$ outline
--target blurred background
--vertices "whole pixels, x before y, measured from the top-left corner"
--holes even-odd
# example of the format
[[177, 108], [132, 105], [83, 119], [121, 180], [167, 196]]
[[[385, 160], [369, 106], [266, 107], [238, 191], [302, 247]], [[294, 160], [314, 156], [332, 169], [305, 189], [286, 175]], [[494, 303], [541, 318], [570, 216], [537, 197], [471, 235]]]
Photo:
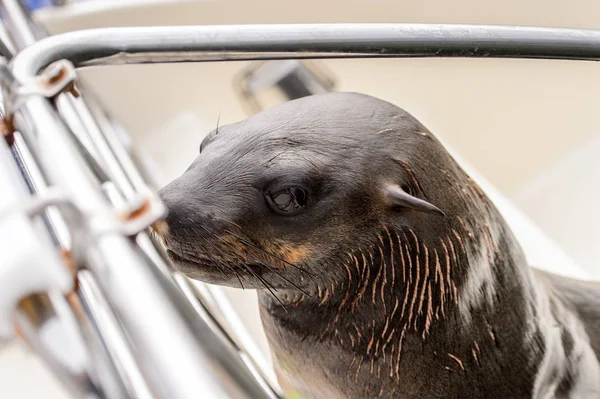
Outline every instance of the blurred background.
[[[493, 198], [515, 231], [533, 265], [575, 277], [596, 278], [600, 277], [600, 208], [600, 163], [600, 66], [592, 62], [470, 59], [384, 59], [376, 60], [324, 60], [304, 62], [250, 63], [244, 62], [168, 65], [120, 66], [85, 69], [80, 75], [130, 135], [135, 144], [150, 155], [161, 185], [180, 175], [196, 156], [202, 137], [216, 126], [234, 122], [288, 98], [329, 90], [361, 92], [385, 99], [411, 112], [441, 140]], [[49, 8], [50, 1], [25, 1], [35, 12], [35, 18], [53, 34], [82, 29], [124, 26], [289, 23], [379, 22], [492, 24], [582, 28], [600, 28], [600, 2], [592, 0], [506, 0], [501, 2], [422, 0], [315, 1], [235, 0], [110, 0], [62, 1], [64, 5]], [[18, 345], [0, 353], [0, 398], [66, 398], [66, 394], [34, 356]], [[266, 351], [253, 292], [225, 290], [262, 349]]]

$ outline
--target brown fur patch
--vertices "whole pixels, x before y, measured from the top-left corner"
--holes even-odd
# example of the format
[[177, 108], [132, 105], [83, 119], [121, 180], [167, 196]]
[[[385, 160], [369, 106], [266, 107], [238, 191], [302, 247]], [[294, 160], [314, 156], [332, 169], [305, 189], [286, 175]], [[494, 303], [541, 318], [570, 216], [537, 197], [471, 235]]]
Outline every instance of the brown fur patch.
[[310, 255], [312, 251], [308, 247], [304, 246], [285, 246], [280, 248], [278, 252], [283, 259], [292, 264], [298, 263], [305, 259]]
[[166, 237], [167, 236], [169, 231], [167, 223], [163, 220], [161, 220], [152, 224], [151, 227], [158, 235], [162, 237]]

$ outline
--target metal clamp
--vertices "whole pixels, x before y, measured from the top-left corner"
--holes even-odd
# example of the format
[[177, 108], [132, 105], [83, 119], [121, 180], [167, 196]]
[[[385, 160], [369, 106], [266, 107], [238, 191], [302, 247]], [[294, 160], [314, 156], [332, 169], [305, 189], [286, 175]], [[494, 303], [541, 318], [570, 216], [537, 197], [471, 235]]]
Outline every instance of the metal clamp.
[[75, 87], [76, 73], [75, 66], [69, 61], [64, 59], [56, 61], [48, 66], [43, 71], [30, 81], [22, 83], [15, 91], [18, 96], [41, 95], [47, 98], [53, 98], [62, 93], [69, 92], [77, 97], [79, 94]]
[[76, 97], [80, 95], [75, 85], [77, 76], [75, 67], [69, 60], [58, 60], [51, 64], [34, 77], [22, 82], [17, 81], [8, 67], [3, 57], [0, 62], [0, 84], [2, 87], [6, 117], [10, 117], [19, 109], [21, 105], [28, 97], [36, 95], [51, 99], [56, 98], [59, 94], [67, 92]]
[[121, 216], [120, 233], [130, 236], [134, 235], [150, 227], [164, 217], [166, 213], [166, 209], [162, 202], [157, 198], [140, 198], [135, 206], [130, 206], [127, 212], [124, 212]]
[[[34, 293], [41, 292], [48, 292], [56, 290], [64, 294], [73, 289], [74, 285], [74, 278], [72, 273], [49, 243], [43, 240], [38, 234], [27, 213], [39, 209], [39, 204], [33, 201], [31, 205], [19, 210], [11, 209], [2, 213], [0, 220], [0, 237], [7, 237], [0, 240], [0, 336], [11, 339], [15, 333], [12, 325], [14, 312], [19, 302], [24, 298]], [[8, 239], [8, 237], [15, 237], [15, 239]]]
[[63, 192], [50, 188], [44, 195], [19, 206], [20, 209], [11, 209], [0, 213], [0, 222], [11, 213], [18, 212], [33, 217], [42, 213], [49, 207], [55, 206], [66, 212], [70, 227], [74, 230], [73, 234], [80, 239], [84, 237], [91, 239], [110, 233], [118, 233], [127, 236], [132, 236], [150, 227], [164, 216], [164, 207], [160, 201], [141, 197], [135, 204], [128, 206], [126, 211], [114, 212], [109, 211], [103, 214], [85, 215], [68, 196]]
[[[103, 235], [115, 232], [129, 236], [137, 234], [150, 226], [162, 217], [161, 206], [156, 206], [157, 202], [149, 199], [140, 200], [138, 204], [122, 214], [111, 212], [105, 214], [85, 215], [64, 192], [50, 188], [43, 196], [31, 198], [23, 203], [5, 208], [0, 213], [0, 236], [14, 236], [17, 240], [0, 240], [0, 338], [11, 338], [14, 334], [12, 323], [13, 312], [21, 299], [38, 292], [49, 292], [57, 290], [65, 295], [76, 287], [76, 272], [85, 257], [84, 253], [89, 244]], [[32, 223], [32, 218], [42, 213], [52, 206], [60, 208], [67, 216], [73, 241], [72, 251], [59, 255], [47, 242], [41, 239]]]

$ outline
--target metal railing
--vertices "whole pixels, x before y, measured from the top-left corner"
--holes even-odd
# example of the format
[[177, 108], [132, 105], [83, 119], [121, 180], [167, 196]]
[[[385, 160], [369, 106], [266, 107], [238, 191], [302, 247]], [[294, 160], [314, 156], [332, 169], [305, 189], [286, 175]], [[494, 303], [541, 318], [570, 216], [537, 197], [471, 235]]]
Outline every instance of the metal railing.
[[76, 397], [102, 398], [145, 397], [168, 398], [276, 398], [282, 396], [267, 366], [226, 301], [212, 296], [209, 287], [201, 285], [199, 290], [174, 270], [149, 232], [166, 214], [148, 174], [134, 151], [123, 143], [119, 128], [77, 78], [76, 68], [95, 65], [245, 60], [374, 57], [491, 57], [587, 60], [600, 60], [600, 31], [496, 26], [375, 24], [220, 26], [117, 28], [82, 31], [46, 37], [16, 0], [2, 0], [0, 8], [11, 43], [3, 43], [0, 76], [5, 109], [1, 129], [5, 140], [0, 141], [0, 260], [0, 333], [6, 340], [18, 335], [44, 359]]
[[[67, 270], [60, 279], [47, 276], [34, 287], [27, 280], [35, 269], [21, 268], [19, 276], [0, 283], [22, 285], [23, 289], [2, 299], [16, 309], [16, 331], [45, 361], [76, 397], [131, 397], [196, 398], [200, 392], [208, 397], [281, 397], [276, 384], [247, 333], [239, 328], [239, 321], [223, 297], [214, 298], [209, 287], [192, 285], [172, 268], [149, 233], [149, 228], [165, 214], [148, 174], [135, 161], [138, 157], [120, 139], [116, 125], [80, 82], [76, 82], [68, 63], [55, 65], [31, 85], [20, 85], [4, 62], [2, 87], [5, 109], [4, 130], [8, 145], [3, 145], [1, 174], [15, 176], [0, 191], [20, 194], [4, 204], [2, 215], [24, 215], [31, 219], [38, 213], [44, 216], [43, 224], [33, 231], [40, 245], [38, 257], [21, 261], [39, 261], [53, 252], [63, 255], [35, 268]], [[19, 51], [36, 44], [45, 35], [16, 0], [0, 2], [5, 29], [13, 40], [2, 54], [5, 60], [14, 63], [21, 53], [13, 55], [9, 48]], [[36, 97], [50, 106], [52, 114], [22, 114], [22, 100]], [[75, 287], [65, 283], [76, 268]], [[39, 89], [53, 91], [52, 86], [59, 91], [38, 97]], [[28, 190], [14, 184], [20, 177]], [[24, 251], [30, 250], [38, 243], [28, 242]], [[13, 254], [22, 255], [17, 248], [9, 248]], [[9, 261], [11, 253], [7, 252], [4, 260]], [[19, 204], [31, 205], [17, 210]], [[56, 345], [66, 341], [70, 346]], [[57, 132], [51, 126], [61, 126]], [[72, 270], [64, 268], [66, 262]]]

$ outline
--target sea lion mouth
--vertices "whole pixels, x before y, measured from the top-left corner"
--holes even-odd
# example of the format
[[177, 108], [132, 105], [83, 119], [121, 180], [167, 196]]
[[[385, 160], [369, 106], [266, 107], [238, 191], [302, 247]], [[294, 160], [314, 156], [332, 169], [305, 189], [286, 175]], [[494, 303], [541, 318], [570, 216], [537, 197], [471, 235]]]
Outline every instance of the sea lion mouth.
[[199, 257], [195, 259], [191, 259], [182, 255], [181, 255], [170, 249], [166, 250], [168, 256], [170, 260], [176, 263], [181, 263], [193, 265], [198, 267], [202, 267], [213, 262], [209, 261], [211, 260], [201, 258]]
[[261, 276], [268, 268], [264, 264], [246, 263], [242, 265], [235, 262], [231, 262], [223, 259], [212, 258], [198, 254], [192, 259], [188, 256], [183, 255], [176, 252], [171, 249], [167, 249], [166, 252], [168, 257], [173, 263], [183, 265], [197, 269], [199, 271], [218, 272], [226, 274], [230, 273], [232, 274], [236, 273], [249, 274], [255, 276]]

